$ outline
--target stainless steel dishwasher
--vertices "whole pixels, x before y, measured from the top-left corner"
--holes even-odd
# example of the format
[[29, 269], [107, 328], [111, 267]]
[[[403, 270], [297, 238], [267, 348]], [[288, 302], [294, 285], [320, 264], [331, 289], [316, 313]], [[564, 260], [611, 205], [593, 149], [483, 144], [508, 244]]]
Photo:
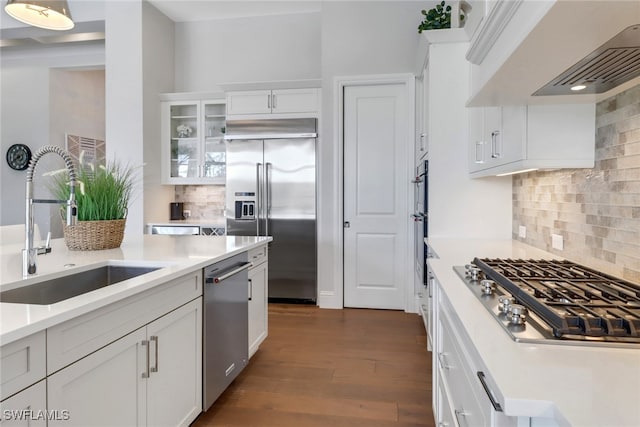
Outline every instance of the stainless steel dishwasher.
[[203, 409], [206, 411], [238, 375], [247, 364], [248, 356], [248, 269], [251, 265], [245, 252], [204, 268], [204, 314], [203, 337]]

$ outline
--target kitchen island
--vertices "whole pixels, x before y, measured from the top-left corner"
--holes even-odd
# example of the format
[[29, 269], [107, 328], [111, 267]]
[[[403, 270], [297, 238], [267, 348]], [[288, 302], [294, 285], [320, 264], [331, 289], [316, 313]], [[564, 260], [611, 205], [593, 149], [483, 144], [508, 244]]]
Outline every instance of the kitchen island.
[[[559, 259], [555, 255], [512, 240], [431, 239], [426, 241], [439, 258], [428, 259], [428, 266], [437, 281], [434, 298], [436, 321], [452, 329], [457, 340], [453, 346], [473, 365], [468, 378], [479, 391], [476, 397], [478, 412], [486, 412], [486, 425], [593, 426], [639, 426], [640, 420], [640, 344], [621, 349], [602, 345], [548, 344], [519, 343], [512, 340], [454, 271], [453, 267], [470, 263], [474, 258]], [[456, 407], [454, 401], [461, 401], [452, 392], [454, 381], [450, 387], [441, 385], [444, 381], [434, 381], [434, 403], [437, 421], [448, 418], [447, 410], [455, 418], [474, 416], [468, 405], [463, 409]], [[434, 378], [446, 377], [455, 367], [451, 360], [453, 356], [442, 350], [448, 339], [441, 326], [435, 328]], [[483, 391], [475, 371], [481, 371], [489, 391]], [[490, 392], [501, 411], [496, 410], [488, 398]]]
[[[0, 302], [0, 393], [3, 424], [26, 420], [48, 422], [48, 425], [188, 425], [202, 411], [203, 268], [239, 257], [247, 264], [248, 253], [263, 250], [271, 237], [244, 237], [154, 236], [147, 235], [127, 239], [120, 248], [100, 251], [68, 251], [62, 239], [53, 240], [51, 253], [37, 258], [37, 274], [26, 279], [21, 278], [21, 245], [8, 245], [0, 247], [0, 291], [15, 290], [62, 277], [61, 285], [69, 285], [83, 274], [107, 266], [156, 268], [138, 276], [51, 304]], [[74, 275], [67, 283], [63, 277]]]

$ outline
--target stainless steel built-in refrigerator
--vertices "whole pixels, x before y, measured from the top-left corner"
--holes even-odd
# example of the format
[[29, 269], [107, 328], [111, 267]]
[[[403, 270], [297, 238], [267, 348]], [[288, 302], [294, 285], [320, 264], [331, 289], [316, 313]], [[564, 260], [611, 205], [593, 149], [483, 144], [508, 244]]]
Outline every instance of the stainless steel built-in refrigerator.
[[266, 120], [231, 120], [226, 122], [226, 161], [227, 167], [226, 190], [227, 235], [271, 235], [273, 239], [269, 246], [269, 297], [270, 301], [287, 300], [299, 302], [315, 302], [317, 289], [316, 276], [317, 271], [316, 252], [316, 119], [270, 119]]

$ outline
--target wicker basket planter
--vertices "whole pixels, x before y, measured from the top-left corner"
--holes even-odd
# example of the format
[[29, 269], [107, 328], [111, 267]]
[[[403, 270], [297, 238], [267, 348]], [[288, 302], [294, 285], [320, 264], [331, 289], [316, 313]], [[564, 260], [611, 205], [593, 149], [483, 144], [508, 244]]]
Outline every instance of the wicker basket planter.
[[78, 221], [76, 225], [69, 226], [63, 223], [63, 229], [65, 242], [69, 250], [96, 250], [111, 249], [120, 247], [124, 236], [124, 231], [126, 219], [119, 219], [117, 220], [83, 221]]

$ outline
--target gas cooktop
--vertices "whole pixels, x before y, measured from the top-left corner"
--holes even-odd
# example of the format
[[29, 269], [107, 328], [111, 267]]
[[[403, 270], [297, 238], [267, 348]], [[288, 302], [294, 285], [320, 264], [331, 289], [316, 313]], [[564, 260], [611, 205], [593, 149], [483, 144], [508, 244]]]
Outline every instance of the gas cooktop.
[[568, 261], [547, 260], [480, 259], [476, 257], [471, 264], [453, 268], [456, 272], [511, 337], [516, 341], [545, 343], [619, 346], [624, 347], [640, 345], [640, 286], [596, 271], [587, 267]]

